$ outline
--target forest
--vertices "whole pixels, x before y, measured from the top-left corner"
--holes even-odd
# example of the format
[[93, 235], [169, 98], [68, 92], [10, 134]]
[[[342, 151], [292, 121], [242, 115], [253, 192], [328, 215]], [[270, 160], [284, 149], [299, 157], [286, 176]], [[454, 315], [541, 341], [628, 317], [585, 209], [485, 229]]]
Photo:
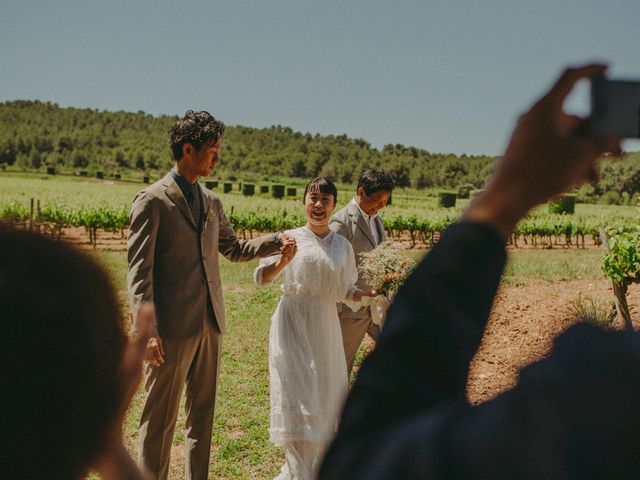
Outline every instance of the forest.
[[[341, 135], [325, 135], [297, 132], [288, 127], [278, 125], [260, 129], [237, 125], [227, 127], [224, 137], [222, 163], [213, 175], [222, 179], [256, 181], [290, 178], [306, 179], [321, 175], [346, 184], [353, 183], [364, 168], [383, 168], [391, 173], [399, 187], [430, 188], [467, 191], [482, 188], [496, 161], [497, 157], [433, 152], [423, 149], [391, 143], [378, 150], [365, 140]], [[69, 173], [101, 171], [110, 176], [119, 173], [123, 176], [136, 172], [159, 178], [173, 163], [167, 145], [167, 131], [178, 117], [165, 115], [155, 116], [143, 112], [103, 111], [59, 106], [50, 102], [19, 100], [0, 104], [0, 166], [6, 165], [25, 170], [52, 168], [59, 172]], [[621, 160], [604, 164], [601, 181], [596, 186], [584, 186], [578, 192], [578, 201], [614, 204], [635, 204], [640, 191], [640, 152], [626, 154]]]

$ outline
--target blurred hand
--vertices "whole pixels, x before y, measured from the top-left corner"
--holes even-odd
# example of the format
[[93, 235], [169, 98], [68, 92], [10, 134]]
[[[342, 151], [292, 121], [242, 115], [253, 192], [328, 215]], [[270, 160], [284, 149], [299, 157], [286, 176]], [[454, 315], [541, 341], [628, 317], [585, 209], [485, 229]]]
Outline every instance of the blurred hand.
[[145, 304], [138, 311], [135, 320], [137, 335], [129, 341], [124, 350], [120, 366], [121, 389], [122, 395], [120, 407], [111, 427], [107, 433], [102, 454], [98, 459], [94, 467], [100, 474], [102, 478], [106, 480], [126, 478], [143, 480], [144, 476], [130, 456], [122, 440], [122, 431], [125, 415], [142, 377], [142, 369], [143, 359], [146, 354], [146, 349], [151, 336], [156, 330], [154, 309], [151, 304]]
[[491, 223], [505, 235], [509, 234], [515, 223], [533, 207], [588, 180], [597, 177], [596, 161], [605, 152], [620, 152], [619, 140], [615, 138], [599, 138], [576, 135], [583, 119], [564, 113], [561, 107], [578, 80], [603, 74], [607, 66], [594, 64], [582, 67], [567, 69], [552, 88], [524, 114], [520, 118], [512, 135], [508, 146], [485, 190], [467, 210], [463, 219]]

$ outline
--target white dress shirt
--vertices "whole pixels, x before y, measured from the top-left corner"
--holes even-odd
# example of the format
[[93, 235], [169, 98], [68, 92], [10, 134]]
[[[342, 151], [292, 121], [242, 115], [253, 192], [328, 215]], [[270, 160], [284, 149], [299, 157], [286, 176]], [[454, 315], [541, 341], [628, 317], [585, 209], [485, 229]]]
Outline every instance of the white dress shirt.
[[381, 243], [380, 232], [379, 232], [376, 220], [379, 214], [370, 215], [366, 214], [366, 213], [359, 205], [354, 197], [351, 202], [358, 208], [365, 221], [369, 226], [374, 242], [376, 246]]

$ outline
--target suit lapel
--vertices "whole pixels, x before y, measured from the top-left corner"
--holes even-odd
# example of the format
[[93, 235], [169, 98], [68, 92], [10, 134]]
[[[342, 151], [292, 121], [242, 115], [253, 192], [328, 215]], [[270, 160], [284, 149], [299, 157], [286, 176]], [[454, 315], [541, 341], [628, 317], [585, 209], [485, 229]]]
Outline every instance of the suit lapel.
[[375, 220], [378, 229], [380, 241], [379, 243], [383, 243], [386, 239], [386, 235], [383, 223], [379, 215], [378, 215]]
[[183, 194], [175, 180], [174, 180], [169, 173], [164, 179], [163, 183], [166, 187], [165, 192], [172, 202], [176, 205], [193, 227], [195, 230], [196, 226], [190, 211], [186, 200]]
[[356, 219], [356, 223], [358, 227], [374, 247], [376, 246], [373, 238], [371, 230], [357, 206], [350, 203], [350, 212], [349, 210], [350, 215]]

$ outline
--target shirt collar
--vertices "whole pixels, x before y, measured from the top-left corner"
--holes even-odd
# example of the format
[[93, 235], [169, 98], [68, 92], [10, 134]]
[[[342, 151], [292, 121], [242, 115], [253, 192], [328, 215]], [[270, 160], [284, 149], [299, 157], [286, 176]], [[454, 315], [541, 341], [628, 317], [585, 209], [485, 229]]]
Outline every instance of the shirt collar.
[[185, 198], [190, 199], [192, 190], [194, 184], [191, 184], [185, 177], [181, 175], [173, 168], [170, 173], [172, 177], [177, 183]]
[[351, 201], [358, 209], [364, 218], [368, 221], [372, 219], [375, 219], [378, 215], [377, 213], [373, 215], [369, 215], [361, 208], [357, 202], [355, 197], [353, 197]]

